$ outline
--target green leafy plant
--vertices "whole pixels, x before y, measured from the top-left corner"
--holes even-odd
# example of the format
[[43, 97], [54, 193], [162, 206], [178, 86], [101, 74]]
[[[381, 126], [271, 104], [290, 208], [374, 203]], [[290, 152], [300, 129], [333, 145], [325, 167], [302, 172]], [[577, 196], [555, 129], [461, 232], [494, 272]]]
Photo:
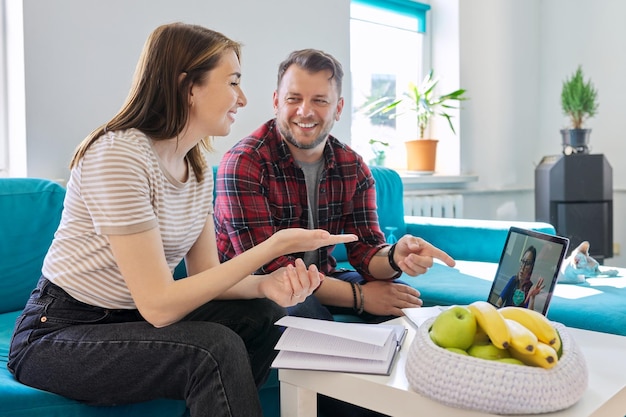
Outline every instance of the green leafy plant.
[[574, 129], [581, 129], [585, 120], [594, 116], [597, 112], [598, 107], [597, 98], [597, 91], [590, 79], [585, 83], [583, 74], [582, 67], [578, 66], [577, 70], [570, 78], [566, 79], [563, 83], [561, 95], [561, 102], [563, 113], [570, 118], [571, 124]]
[[[434, 77], [434, 73], [432, 69], [419, 85], [413, 83], [409, 83], [408, 90], [404, 92], [402, 96], [398, 98], [392, 97], [384, 97], [374, 101], [370, 101], [364, 109], [367, 115], [371, 117], [380, 114], [392, 114], [388, 117], [398, 117], [403, 114], [411, 112], [415, 114], [420, 138], [423, 139], [426, 130], [433, 117], [440, 116], [446, 119], [452, 132], [456, 134], [454, 127], [451, 120], [452, 116], [447, 111], [451, 109], [459, 109], [458, 105], [451, 102], [459, 102], [468, 99], [465, 95], [466, 90], [460, 89], [454, 91], [446, 94], [437, 94], [436, 89], [439, 79]], [[397, 113], [392, 113], [396, 109]]]
[[370, 144], [371, 149], [374, 154], [374, 158], [369, 161], [370, 165], [383, 166], [386, 158], [386, 150], [389, 146], [390, 143], [375, 139], [370, 139], [368, 143]]

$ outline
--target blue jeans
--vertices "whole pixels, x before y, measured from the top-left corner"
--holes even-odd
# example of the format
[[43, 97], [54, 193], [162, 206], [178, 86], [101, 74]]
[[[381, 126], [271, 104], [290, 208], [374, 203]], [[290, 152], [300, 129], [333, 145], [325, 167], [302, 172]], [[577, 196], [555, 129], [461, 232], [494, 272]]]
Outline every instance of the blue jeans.
[[8, 367], [19, 382], [93, 405], [113, 405], [165, 398], [185, 400], [192, 417], [209, 416], [262, 416], [257, 389], [266, 379], [275, 354], [274, 347], [281, 334], [274, 322], [286, 314], [285, 310], [270, 300], [262, 299], [209, 302], [178, 322], [162, 328], [155, 328], [143, 319], [137, 310], [114, 310], [96, 307], [77, 301], [59, 287], [42, 277], [17, 321], [10, 349]]

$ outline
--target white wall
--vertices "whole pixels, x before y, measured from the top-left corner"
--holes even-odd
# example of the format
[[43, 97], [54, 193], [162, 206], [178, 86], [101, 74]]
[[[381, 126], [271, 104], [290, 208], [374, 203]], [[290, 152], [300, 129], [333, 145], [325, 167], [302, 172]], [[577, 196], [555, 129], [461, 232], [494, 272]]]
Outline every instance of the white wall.
[[[626, 2], [619, 0], [474, 0], [470, 2], [460, 0], [461, 85], [468, 90], [472, 99], [465, 103], [461, 119], [462, 132], [461, 173], [478, 174], [479, 180], [465, 200], [465, 213], [467, 217], [534, 220], [534, 169], [544, 155], [561, 154], [559, 129], [567, 126], [567, 118], [561, 113], [560, 96], [562, 81], [573, 73], [578, 65], [582, 64], [586, 77], [591, 77], [598, 90], [599, 114], [587, 123], [593, 130], [591, 138], [592, 153], [604, 153], [613, 167], [614, 203], [614, 240], [626, 251], [626, 226], [623, 220], [626, 203], [626, 167], [620, 160], [626, 152], [620, 124], [623, 119], [623, 97], [626, 92], [626, 50], [623, 46], [626, 30], [621, 18], [626, 14]], [[606, 260], [606, 265], [625, 265], [626, 256], [622, 255]]]
[[560, 141], [558, 130], [567, 126], [568, 120], [561, 112], [560, 95], [562, 81], [573, 73], [578, 65], [582, 65], [586, 78], [590, 77], [598, 90], [599, 113], [586, 124], [593, 129], [590, 144], [593, 153], [604, 154], [613, 168], [613, 179], [614, 241], [620, 244], [622, 254], [606, 261], [607, 265], [622, 266], [626, 264], [626, 224], [623, 219], [626, 208], [626, 165], [621, 163], [626, 153], [626, 141], [620, 125], [624, 120], [624, 96], [626, 92], [626, 50], [623, 43], [626, 38], [626, 27], [623, 22], [623, 17], [626, 13], [626, 2], [619, 0], [542, 0], [541, 5], [541, 46], [540, 69], [541, 77], [539, 102], [541, 113], [539, 134], [541, 142], [551, 138], [552, 143]]
[[[23, 0], [26, 86], [27, 161], [28, 177], [68, 178], [67, 166], [76, 145], [95, 128], [109, 119], [120, 107], [127, 94], [138, 57], [148, 34], [158, 25], [176, 21], [200, 24], [219, 31], [244, 44], [242, 63], [242, 86], [249, 102], [248, 106], [239, 112], [238, 118], [228, 138], [216, 138], [215, 146], [217, 151], [211, 163], [217, 163], [222, 153], [273, 115], [271, 102], [278, 65], [292, 50], [311, 47], [325, 50], [334, 55], [343, 63], [346, 74], [344, 84], [349, 87], [349, 0], [316, 0], [314, 6], [291, 0], [239, 0], [226, 2], [214, 0]], [[342, 120], [336, 125], [334, 133], [343, 138], [350, 137], [350, 114], [345, 112]], [[350, 108], [349, 95], [346, 104]]]
[[461, 85], [466, 88], [471, 99], [464, 104], [465, 112], [462, 116], [462, 172], [480, 175], [478, 187], [492, 189], [520, 186], [530, 186], [533, 182], [533, 162], [538, 160], [545, 150], [539, 149], [534, 145], [539, 134], [537, 98], [539, 94], [539, 9], [537, 0], [512, 1], [508, 0], [479, 0], [470, 2], [460, 1]]

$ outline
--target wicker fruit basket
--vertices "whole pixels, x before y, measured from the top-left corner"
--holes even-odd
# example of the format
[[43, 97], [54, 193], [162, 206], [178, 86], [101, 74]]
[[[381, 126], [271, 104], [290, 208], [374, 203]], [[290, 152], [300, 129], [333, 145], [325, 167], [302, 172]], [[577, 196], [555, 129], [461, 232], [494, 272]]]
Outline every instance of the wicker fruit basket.
[[557, 411], [570, 407], [580, 399], [587, 388], [588, 374], [584, 357], [573, 339], [568, 333], [566, 327], [559, 323], [553, 323], [561, 335], [563, 349], [563, 353], [557, 365], [550, 369], [490, 361], [448, 351], [434, 344], [427, 332], [435, 318], [431, 318], [421, 325], [410, 347], [406, 364], [406, 375], [411, 388], [418, 393], [449, 406], [497, 414], [536, 414]]

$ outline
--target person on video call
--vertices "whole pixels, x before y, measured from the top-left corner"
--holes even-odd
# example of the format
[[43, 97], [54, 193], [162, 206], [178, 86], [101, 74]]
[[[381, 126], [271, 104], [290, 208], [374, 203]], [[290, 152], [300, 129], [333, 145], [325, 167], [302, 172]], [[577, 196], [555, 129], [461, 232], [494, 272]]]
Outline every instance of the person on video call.
[[348, 146], [330, 134], [333, 124], [340, 119], [344, 104], [342, 96], [342, 66], [332, 55], [316, 49], [305, 49], [292, 52], [279, 66], [277, 87], [273, 95], [274, 117], [226, 152], [219, 166], [216, 185], [215, 217], [218, 249], [223, 261], [233, 258], [265, 240], [277, 231], [296, 227], [325, 229], [331, 233], [353, 233], [359, 237], [358, 241], [346, 244], [349, 261], [356, 271], [337, 270], [331, 247], [310, 251], [296, 252], [276, 258], [259, 269], [258, 273], [268, 273], [302, 258], [307, 265], [315, 265], [328, 277], [305, 302], [288, 309], [290, 314], [332, 320], [332, 312], [342, 308], [359, 313], [368, 321], [379, 321], [390, 316], [401, 316], [403, 308], [418, 307], [422, 304], [418, 290], [395, 280], [403, 273], [414, 276], [427, 272], [436, 257], [451, 267], [456, 262], [444, 252], [418, 237], [405, 235], [394, 245], [387, 244], [378, 222], [374, 181], [370, 170], [361, 157]]
[[537, 283], [533, 284], [531, 278], [535, 263], [537, 252], [535, 246], [529, 246], [524, 253], [520, 261], [520, 267], [518, 273], [510, 278], [501, 293], [496, 303], [497, 307], [508, 306], [519, 306], [534, 309], [535, 299], [538, 294], [544, 289], [544, 279], [541, 277], [538, 278]]

